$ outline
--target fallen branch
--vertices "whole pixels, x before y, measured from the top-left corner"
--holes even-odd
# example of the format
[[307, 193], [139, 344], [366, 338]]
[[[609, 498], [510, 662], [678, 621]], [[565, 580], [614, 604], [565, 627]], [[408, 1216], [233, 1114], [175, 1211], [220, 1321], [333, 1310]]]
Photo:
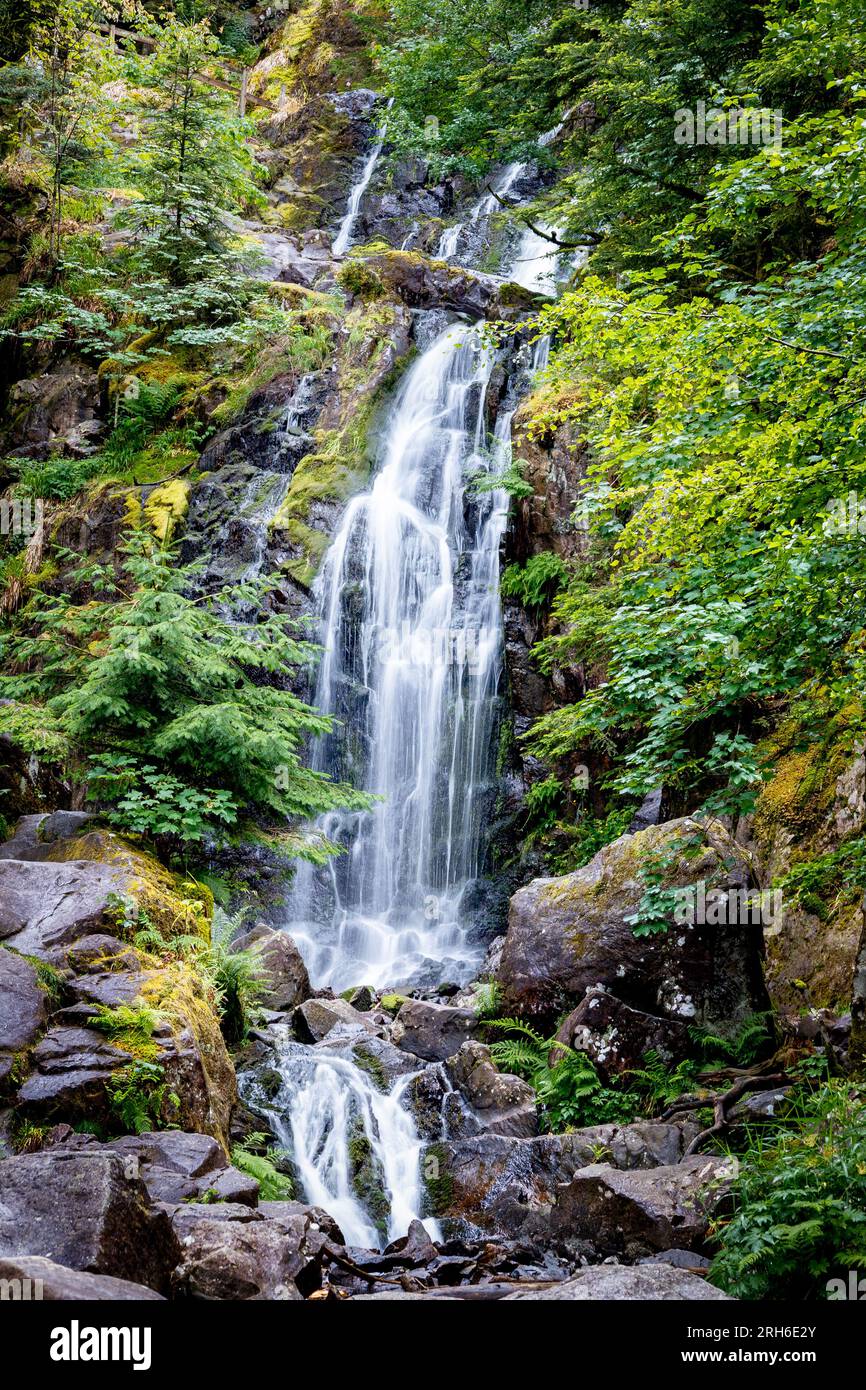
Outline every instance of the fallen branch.
[[728, 1112], [733, 1104], [749, 1091], [769, 1089], [788, 1083], [789, 1079], [785, 1072], [761, 1076], [742, 1076], [725, 1092], [713, 1098], [714, 1112], [714, 1121], [712, 1125], [698, 1134], [688, 1146], [683, 1155], [684, 1159], [696, 1154], [711, 1137], [716, 1137], [732, 1126]]

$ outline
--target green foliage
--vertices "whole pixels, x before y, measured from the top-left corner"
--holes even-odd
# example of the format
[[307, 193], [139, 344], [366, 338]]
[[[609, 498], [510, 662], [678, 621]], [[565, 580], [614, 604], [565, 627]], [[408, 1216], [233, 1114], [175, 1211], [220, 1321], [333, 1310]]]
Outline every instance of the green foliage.
[[150, 1060], [136, 1059], [113, 1074], [105, 1084], [113, 1116], [124, 1133], [139, 1133], [164, 1127], [164, 1113], [166, 1108], [179, 1109], [180, 1101], [176, 1094], [169, 1091], [162, 1064]]
[[550, 860], [552, 872], [557, 875], [571, 872], [587, 864], [599, 850], [625, 833], [634, 816], [634, 808], [611, 809], [604, 816], [584, 815], [573, 825], [558, 821], [555, 826], [557, 847]]
[[227, 1042], [234, 1047], [242, 1044], [259, 1016], [261, 998], [267, 990], [267, 982], [263, 975], [259, 954], [255, 948], [239, 949], [232, 946], [231, 939], [238, 929], [238, 918], [229, 918], [219, 907], [214, 908], [211, 947], [198, 955], [197, 963], [206, 975], [214, 990], [221, 1027]]
[[497, 980], [491, 980], [482, 983], [476, 991], [473, 1003], [474, 1010], [477, 1017], [482, 1020], [496, 1018], [501, 1008], [502, 996], [501, 986]]
[[563, 583], [568, 575], [565, 565], [560, 557], [551, 552], [543, 552], [532, 557], [523, 565], [514, 564], [506, 567], [501, 576], [501, 591], [504, 596], [516, 598], [525, 608], [539, 608], [548, 603], [556, 591]]
[[713, 1282], [737, 1298], [787, 1300], [827, 1297], [827, 1279], [840, 1278], [847, 1283], [848, 1270], [866, 1270], [866, 1110], [858, 1093], [845, 1083], [831, 1083], [814, 1097], [796, 1128], [747, 1153], [733, 1188], [734, 1215], [716, 1225], [715, 1236], [720, 1248], [709, 1273]]
[[[232, 601], [261, 609], [267, 583], [243, 585], [214, 599], [190, 594], [195, 569], [177, 566], [173, 554], [137, 531], [124, 548], [121, 575], [91, 566], [85, 571], [100, 597], [80, 608], [66, 595], [52, 596], [36, 591], [20, 614], [17, 630], [2, 641], [0, 656], [12, 674], [0, 677], [0, 691], [13, 699], [39, 702], [47, 727], [55, 726], [88, 764], [77, 775], [93, 780], [89, 789], [115, 823], [178, 846], [201, 839], [206, 831], [234, 821], [241, 810], [277, 817], [311, 817], [336, 805], [367, 806], [368, 799], [303, 766], [303, 740], [329, 729], [329, 721], [287, 691], [253, 680], [287, 672], [311, 660], [315, 649], [295, 639], [289, 619], [271, 613], [253, 627], [237, 625], [223, 615]], [[1, 709], [0, 726], [6, 725], [6, 709]]]
[[[247, 1136], [243, 1142], [233, 1145], [231, 1149], [231, 1163], [242, 1172], [256, 1179], [260, 1183], [259, 1200], [264, 1201], [282, 1201], [292, 1200], [294, 1196], [294, 1186], [291, 1178], [276, 1167], [273, 1158], [284, 1160], [287, 1156], [283, 1150], [266, 1149], [267, 1135], [257, 1132]], [[265, 1152], [257, 1151], [264, 1148]]]
[[139, 1059], [155, 1062], [159, 1055], [158, 1047], [152, 1040], [153, 1033], [160, 1020], [160, 1015], [150, 1007], [123, 1005], [115, 1006], [97, 1005], [94, 1015], [88, 1020], [88, 1025], [105, 1034], [113, 1044]]
[[775, 1039], [773, 1014], [760, 1012], [753, 1015], [743, 1022], [732, 1037], [724, 1038], [706, 1030], [695, 1027], [689, 1028], [689, 1036], [707, 1065], [726, 1064], [747, 1067], [770, 1050]]
[[491, 1053], [498, 1066], [503, 1070], [525, 1078], [535, 1089], [544, 1128], [552, 1132], [560, 1132], [564, 1129], [610, 1122], [627, 1122], [634, 1117], [636, 1106], [634, 1100], [621, 1091], [603, 1085], [592, 1063], [585, 1054], [566, 1047], [554, 1038], [546, 1039], [529, 1025], [515, 1018], [485, 1019], [487, 1028], [501, 1030], [513, 1035], [492, 1043]]

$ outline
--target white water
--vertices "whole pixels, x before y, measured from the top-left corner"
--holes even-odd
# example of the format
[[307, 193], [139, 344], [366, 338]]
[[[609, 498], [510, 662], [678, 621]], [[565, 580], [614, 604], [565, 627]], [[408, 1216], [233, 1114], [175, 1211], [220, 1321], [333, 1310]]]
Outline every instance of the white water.
[[[312, 1048], [293, 1041], [285, 1028], [279, 1029], [274, 1061], [282, 1077], [282, 1088], [276, 1096], [264, 1097], [253, 1075], [241, 1080], [244, 1100], [269, 1118], [276, 1136], [290, 1152], [307, 1201], [328, 1211], [337, 1221], [349, 1245], [372, 1248], [403, 1235], [422, 1208], [420, 1164], [422, 1146], [411, 1115], [403, 1103], [403, 1093], [416, 1073], [399, 1077], [388, 1094], [379, 1091], [370, 1075], [345, 1057], [327, 1051], [325, 1046]], [[377, 1228], [353, 1186], [352, 1140], [364, 1135], [379, 1166], [376, 1178], [391, 1209], [386, 1231]], [[428, 1217], [423, 1223], [433, 1239], [441, 1238], [437, 1223]]]
[[484, 231], [487, 222], [500, 205], [499, 200], [507, 197], [516, 181], [527, 168], [523, 162], [515, 162], [507, 166], [492, 187], [494, 191], [485, 193], [474, 206], [467, 221], [455, 224], [442, 234], [436, 253], [438, 258], [450, 261], [456, 261], [461, 240], [469, 229], [479, 227]]
[[339, 989], [361, 982], [378, 986], [470, 978], [479, 953], [468, 941], [460, 907], [465, 889], [481, 875], [484, 845], [481, 799], [493, 784], [495, 705], [501, 666], [501, 640], [497, 585], [499, 543], [505, 524], [506, 498], [492, 492], [463, 507], [469, 473], [492, 467], [485, 445], [484, 408], [493, 355], [481, 346], [479, 330], [456, 324], [443, 332], [414, 365], [403, 383], [386, 432], [381, 467], [370, 490], [351, 501], [319, 577], [323, 654], [314, 704], [349, 724], [349, 739], [340, 734], [321, 740], [314, 754], [315, 766], [351, 780], [383, 798], [371, 812], [327, 815], [319, 829], [348, 849], [323, 871], [299, 865], [290, 905], [290, 928], [316, 983]]
[[[482, 875], [495, 779], [497, 701], [502, 665], [502, 633], [498, 586], [500, 545], [506, 524], [508, 497], [502, 490], [467, 496], [471, 474], [501, 471], [510, 443], [512, 411], [500, 410], [491, 440], [486, 427], [486, 394], [495, 356], [482, 345], [480, 328], [459, 324], [446, 328], [416, 361], [402, 384], [384, 434], [377, 473], [369, 490], [350, 501], [316, 583], [323, 651], [314, 703], [341, 723], [335, 733], [317, 742], [314, 765], [382, 797], [371, 812], [324, 816], [316, 828], [347, 851], [321, 870], [303, 861], [298, 867], [285, 923], [306, 959], [314, 984], [339, 990], [361, 982], [377, 987], [471, 979], [480, 963], [465, 898]], [[278, 1059], [284, 1091], [265, 1108], [292, 1155], [307, 1200], [330, 1211], [351, 1245], [374, 1246], [383, 1238], [355, 1191], [350, 1143], [360, 1124], [379, 1166], [390, 1209], [387, 1239], [402, 1235], [422, 1209], [421, 1143], [403, 1095], [411, 1078], [401, 1077], [386, 1096], [346, 1055], [283, 1041]], [[553, 293], [551, 244], [524, 233], [511, 274], [521, 283]], [[445, 232], [438, 254], [455, 258], [465, 225], [477, 225], [482, 235], [498, 201], [489, 193], [474, 208], [468, 223]], [[349, 203], [354, 218], [382, 146], [379, 142]], [[525, 167], [514, 163], [501, 174], [495, 191], [505, 197]], [[348, 246], [352, 228], [347, 219], [337, 240]], [[533, 367], [542, 366], [546, 345], [537, 347]]]
[[[351, 191], [347, 211], [342, 221], [332, 245], [332, 255], [342, 256], [350, 247], [355, 224], [364, 194], [371, 180], [384, 146], [386, 135], [386, 125], [382, 124], [373, 147], [364, 165], [359, 179]], [[390, 110], [393, 103], [393, 97], [388, 103], [386, 110]]]

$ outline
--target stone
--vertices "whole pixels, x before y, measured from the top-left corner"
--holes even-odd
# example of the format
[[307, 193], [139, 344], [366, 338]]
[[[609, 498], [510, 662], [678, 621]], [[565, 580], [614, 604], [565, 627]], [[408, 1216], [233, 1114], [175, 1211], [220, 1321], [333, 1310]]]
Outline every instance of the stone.
[[239, 950], [254, 950], [258, 970], [266, 987], [261, 996], [262, 1002], [266, 1007], [278, 1011], [291, 1011], [310, 997], [310, 981], [304, 962], [293, 940], [286, 933], [274, 930], [266, 924], [260, 922], [253, 929], [236, 940], [232, 945]]
[[39, 1289], [39, 1296], [42, 1301], [113, 1301], [164, 1301], [163, 1296], [145, 1285], [122, 1279], [75, 1270], [39, 1256], [0, 1257], [0, 1289], [6, 1280], [28, 1281]]
[[473, 1037], [480, 1030], [479, 1020], [472, 1011], [419, 1000], [409, 1000], [399, 1009], [392, 1033], [392, 1040], [401, 1049], [429, 1061], [443, 1061], [458, 1052], [463, 1043]]
[[295, 1035], [302, 1043], [318, 1043], [338, 1026], [353, 1032], [374, 1032], [375, 1026], [367, 1016], [357, 1011], [346, 1000], [314, 998], [308, 1000], [296, 1008], [292, 1015], [292, 1024]]
[[46, 1023], [48, 1013], [46, 994], [39, 984], [36, 971], [31, 963], [8, 949], [0, 948], [0, 1086], [4, 1083], [12, 1070], [16, 1054], [32, 1045]]
[[691, 1249], [700, 1246], [706, 1234], [710, 1214], [720, 1197], [720, 1188], [731, 1169], [725, 1159], [694, 1155], [673, 1166], [622, 1171], [601, 1163], [584, 1168], [558, 1189], [550, 1218], [554, 1237], [564, 1241], [575, 1238], [590, 1241], [598, 1253], [605, 1256], [666, 1249], [672, 1247]]
[[562, 1043], [589, 1056], [603, 1080], [643, 1067], [648, 1050], [655, 1051], [662, 1062], [673, 1066], [689, 1054], [690, 1042], [687, 1026], [678, 1020], [658, 1017], [629, 1007], [603, 986], [588, 987], [582, 1001], [560, 1026], [555, 1036]]
[[68, 357], [54, 370], [37, 377], [17, 381], [10, 389], [7, 414], [11, 423], [4, 446], [5, 450], [17, 455], [45, 459], [54, 451], [77, 452], [74, 448], [66, 450], [66, 442], [76, 443], [76, 432], [85, 422], [96, 421], [100, 402], [100, 385], [98, 372]]
[[733, 1301], [731, 1297], [696, 1274], [664, 1264], [650, 1266], [599, 1265], [585, 1269], [574, 1278], [548, 1288], [507, 1295], [502, 1301], [657, 1301], [670, 1300], [693, 1301]]
[[560, 1135], [545, 1135], [524, 1139], [488, 1133], [431, 1144], [423, 1153], [422, 1170], [426, 1177], [428, 1197], [435, 1215], [446, 1222], [468, 1220], [480, 1232], [531, 1240], [543, 1248], [550, 1247], [552, 1236], [550, 1213], [559, 1189], [581, 1171], [603, 1162], [624, 1171], [651, 1170], [678, 1164], [699, 1129], [696, 1124], [643, 1121], [628, 1125], [603, 1124]]
[[101, 929], [105, 924], [115, 899], [125, 891], [125, 877], [118, 869], [91, 862], [40, 863], [0, 859], [0, 939], [20, 952], [55, 962], [62, 958], [62, 946]]
[[105, 1086], [116, 1071], [133, 1060], [132, 1055], [115, 1046], [93, 1029], [64, 1022], [51, 1027], [34, 1049], [31, 1072], [18, 1091], [18, 1100], [33, 1113], [48, 1119], [88, 1119], [106, 1123], [110, 1115]]
[[535, 879], [513, 896], [499, 974], [506, 1009], [552, 1023], [560, 1012], [581, 1002], [588, 988], [602, 985], [632, 1009], [712, 1029], [723, 1035], [732, 1034], [745, 1019], [767, 1007], [760, 966], [763, 943], [761, 925], [675, 925], [666, 932], [637, 938], [630, 918], [636, 914], [645, 889], [641, 871], [648, 861], [663, 853], [671, 859], [664, 886], [683, 887], [703, 881], [728, 892], [749, 887], [749, 865], [726, 829], [717, 821], [699, 823], [685, 817], [621, 837], [602, 848], [586, 866], [561, 878]]
[[182, 1254], [171, 1281], [176, 1295], [209, 1299], [297, 1301], [319, 1286], [321, 1279], [321, 1261], [327, 1239], [314, 1215], [315, 1210], [288, 1203], [279, 1205], [294, 1208], [282, 1215], [254, 1220], [220, 1220], [208, 1215], [192, 1223], [188, 1210], [178, 1216]]
[[472, 1112], [472, 1117], [480, 1128], [492, 1133], [528, 1138], [537, 1132], [536, 1098], [532, 1087], [516, 1076], [500, 1073], [493, 1061], [489, 1048], [477, 1041], [470, 1040], [462, 1044], [456, 1055], [446, 1061], [446, 1072]]
[[128, 1175], [120, 1155], [103, 1153], [49, 1151], [0, 1160], [0, 1257], [42, 1256], [73, 1269], [125, 1279], [163, 1292], [178, 1255], [178, 1247], [166, 1215], [151, 1208], [142, 1182]]

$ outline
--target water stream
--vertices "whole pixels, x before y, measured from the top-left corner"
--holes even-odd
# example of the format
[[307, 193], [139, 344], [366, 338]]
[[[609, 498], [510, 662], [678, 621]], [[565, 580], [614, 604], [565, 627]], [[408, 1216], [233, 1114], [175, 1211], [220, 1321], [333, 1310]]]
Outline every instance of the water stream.
[[[384, 146], [386, 135], [386, 126], [384, 122], [377, 135], [374, 145], [364, 165], [359, 179], [351, 190], [347, 209], [332, 245], [332, 254], [341, 257], [350, 247], [355, 224], [364, 194], [372, 178]], [[386, 111], [391, 109], [393, 98], [387, 104]]]
[[[485, 872], [486, 836], [495, 804], [502, 642], [498, 586], [500, 545], [506, 524], [508, 497], [500, 488], [475, 489], [480, 476], [501, 471], [510, 445], [512, 409], [500, 407], [491, 431], [487, 396], [496, 355], [483, 341], [482, 325], [446, 321], [434, 311], [419, 319], [418, 333], [427, 343], [403, 380], [385, 427], [372, 485], [349, 502], [316, 581], [322, 655], [313, 703], [339, 723], [313, 750], [314, 766], [381, 797], [370, 812], [328, 814], [317, 828], [346, 850], [323, 868], [299, 864], [285, 920], [317, 987], [434, 985], [448, 980], [465, 983], [477, 973], [482, 949], [473, 936], [476, 897]], [[403, 1233], [422, 1210], [421, 1145], [404, 1093], [411, 1077], [401, 1076], [385, 1092], [328, 1037], [313, 1049], [284, 1037], [277, 1046], [281, 1091], [267, 1102], [253, 1091], [247, 1101], [265, 1112], [290, 1150], [306, 1199], [324, 1207], [337, 1219], [350, 1243], [371, 1247]], [[556, 261], [550, 243], [526, 229], [512, 257], [511, 277], [532, 289], [554, 293]], [[445, 232], [438, 254], [457, 259], [462, 241], [484, 248], [496, 199], [490, 192], [479, 200], [467, 221]], [[388, 1207], [387, 1221], [374, 1218], [357, 1190], [358, 1141], [362, 1135]], [[333, 250], [344, 251], [385, 137], [380, 137], [356, 186]], [[505, 197], [526, 166], [513, 163], [493, 185]], [[543, 366], [547, 345], [537, 345], [532, 366]]]

